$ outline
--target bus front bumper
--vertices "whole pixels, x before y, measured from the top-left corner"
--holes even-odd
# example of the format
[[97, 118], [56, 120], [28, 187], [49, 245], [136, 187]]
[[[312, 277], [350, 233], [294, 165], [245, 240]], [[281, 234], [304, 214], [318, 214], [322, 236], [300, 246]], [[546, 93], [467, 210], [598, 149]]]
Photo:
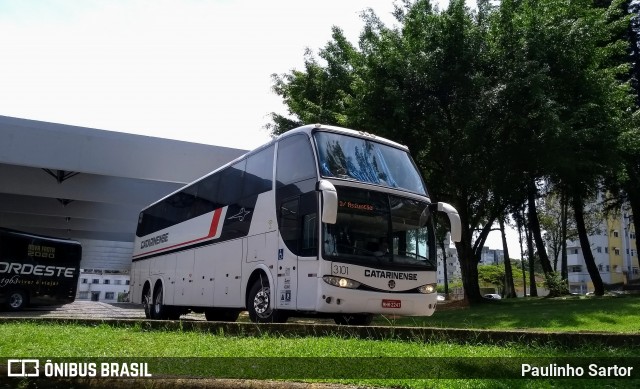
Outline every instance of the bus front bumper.
[[326, 313], [363, 313], [393, 315], [408, 316], [431, 316], [435, 310], [437, 301], [437, 293], [426, 294], [414, 293], [388, 293], [372, 291], [342, 288], [329, 285], [322, 285], [320, 288], [319, 298], [316, 307], [316, 311]]

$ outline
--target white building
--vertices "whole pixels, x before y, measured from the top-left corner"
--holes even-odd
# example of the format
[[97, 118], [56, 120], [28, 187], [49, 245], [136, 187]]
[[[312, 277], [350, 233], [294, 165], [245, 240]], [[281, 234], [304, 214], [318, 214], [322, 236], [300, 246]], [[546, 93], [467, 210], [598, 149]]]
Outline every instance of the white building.
[[128, 272], [113, 271], [98, 269], [81, 269], [77, 294], [77, 300], [84, 300], [99, 301], [108, 303], [123, 302], [128, 302], [130, 277]]
[[499, 249], [491, 249], [485, 246], [482, 249], [480, 261], [480, 264], [487, 265], [496, 265], [504, 263], [504, 251]]
[[[621, 286], [633, 280], [640, 278], [640, 267], [638, 261], [638, 254], [636, 250], [636, 233], [628, 210], [622, 209], [619, 216], [611, 216], [602, 221], [598, 232], [589, 236], [589, 240], [596, 265], [603, 283], [613, 286]], [[594, 288], [584, 260], [584, 254], [579, 241], [567, 241], [567, 256], [568, 276], [570, 291], [574, 293], [581, 293], [592, 292]]]
[[446, 249], [446, 271], [445, 268], [445, 261], [443, 261], [443, 255], [442, 250], [437, 250], [437, 282], [440, 286], [445, 284], [445, 273], [446, 277], [447, 283], [451, 284], [455, 282], [459, 282], [461, 279], [461, 269], [458, 258], [457, 251], [454, 247], [453, 249]]
[[190, 182], [212, 171], [247, 152], [242, 150], [68, 125], [0, 116], [0, 227], [60, 238], [69, 238], [81, 242], [83, 250], [80, 267], [84, 270], [79, 279], [78, 299], [96, 299], [109, 302], [118, 300], [119, 294], [128, 292], [129, 273], [136, 227], [141, 209]]

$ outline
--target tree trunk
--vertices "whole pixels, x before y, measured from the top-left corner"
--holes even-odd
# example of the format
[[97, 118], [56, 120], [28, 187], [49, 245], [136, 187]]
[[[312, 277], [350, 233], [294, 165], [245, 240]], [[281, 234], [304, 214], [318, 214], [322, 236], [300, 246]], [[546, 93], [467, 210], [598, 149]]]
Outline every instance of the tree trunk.
[[533, 241], [530, 228], [526, 228], [527, 224], [525, 224], [525, 232], [527, 240], [527, 246], [529, 263], [530, 289], [530, 296], [537, 297], [538, 295], [537, 290], [537, 286], [535, 278], [535, 261], [534, 248]]
[[502, 240], [504, 254], [505, 276], [505, 289], [504, 296], [507, 298], [515, 298], [517, 297], [514, 284], [512, 268], [510, 260], [504, 226], [504, 222], [502, 218], [499, 218], [499, 222]]
[[561, 278], [568, 283], [567, 241], [567, 230], [568, 208], [568, 197], [565, 190], [562, 190], [561, 201]]
[[448, 282], [447, 265], [447, 254], [444, 242], [444, 240], [443, 239], [440, 243], [442, 254], [443, 261], [444, 281], [444, 291], [447, 301], [449, 298]]
[[522, 222], [519, 214], [517, 218], [516, 218], [519, 237], [519, 241], [521, 258], [521, 263], [523, 278], [523, 297], [527, 297], [527, 289], [526, 272], [524, 262], [524, 254], [522, 234]]
[[595, 262], [595, 259], [592, 252], [584, 220], [583, 199], [578, 195], [573, 195], [572, 202], [578, 234], [583, 255], [586, 266], [594, 286], [594, 293], [596, 296], [600, 296], [604, 295], [604, 285]]
[[463, 241], [456, 243], [457, 250], [459, 255], [459, 259], [461, 267], [461, 273], [465, 296], [469, 302], [478, 302], [483, 301], [480, 292], [478, 277], [477, 261], [474, 257], [470, 242], [470, 241], [465, 240], [463, 234]]
[[458, 253], [458, 257], [461, 268], [461, 274], [465, 297], [470, 303], [484, 301], [480, 293], [477, 267], [478, 261], [474, 255], [474, 251], [472, 247], [473, 232], [470, 226], [468, 215], [466, 207], [460, 206], [458, 210], [461, 221], [461, 241], [455, 244]]
[[536, 200], [537, 191], [535, 183], [531, 183], [528, 190], [529, 228], [531, 234], [533, 235], [537, 250], [537, 253], [544, 273], [548, 274], [552, 272], [551, 266], [542, 237], [540, 225], [537, 213], [535, 200]]

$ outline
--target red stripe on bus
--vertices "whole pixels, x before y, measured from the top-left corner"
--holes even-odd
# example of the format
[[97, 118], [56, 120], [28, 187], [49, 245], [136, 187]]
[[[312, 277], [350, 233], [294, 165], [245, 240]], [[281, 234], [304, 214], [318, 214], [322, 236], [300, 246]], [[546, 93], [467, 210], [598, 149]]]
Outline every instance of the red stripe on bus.
[[209, 234], [207, 238], [215, 236], [217, 231], [218, 225], [222, 212], [222, 208], [220, 208], [215, 210], [209, 232]]
[[211, 226], [210, 224], [209, 232], [207, 236], [184, 242], [180, 243], [167, 247], [158, 249], [143, 253], [133, 256], [134, 258], [151, 254], [175, 248], [193, 243], [208, 239], [214, 236], [217, 232], [218, 226], [222, 212], [222, 208], [220, 208], [215, 210], [212, 219]]

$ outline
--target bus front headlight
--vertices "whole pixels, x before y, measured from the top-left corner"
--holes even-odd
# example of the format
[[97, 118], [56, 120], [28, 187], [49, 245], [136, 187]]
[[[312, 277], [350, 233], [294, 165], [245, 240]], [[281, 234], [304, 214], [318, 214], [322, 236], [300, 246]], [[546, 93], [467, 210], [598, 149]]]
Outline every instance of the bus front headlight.
[[323, 276], [323, 280], [327, 283], [334, 286], [344, 288], [355, 289], [359, 287], [360, 283], [356, 281], [346, 278], [342, 277], [328, 276]]
[[428, 284], [418, 287], [418, 290], [420, 293], [427, 294], [435, 293], [436, 291], [436, 284]]

